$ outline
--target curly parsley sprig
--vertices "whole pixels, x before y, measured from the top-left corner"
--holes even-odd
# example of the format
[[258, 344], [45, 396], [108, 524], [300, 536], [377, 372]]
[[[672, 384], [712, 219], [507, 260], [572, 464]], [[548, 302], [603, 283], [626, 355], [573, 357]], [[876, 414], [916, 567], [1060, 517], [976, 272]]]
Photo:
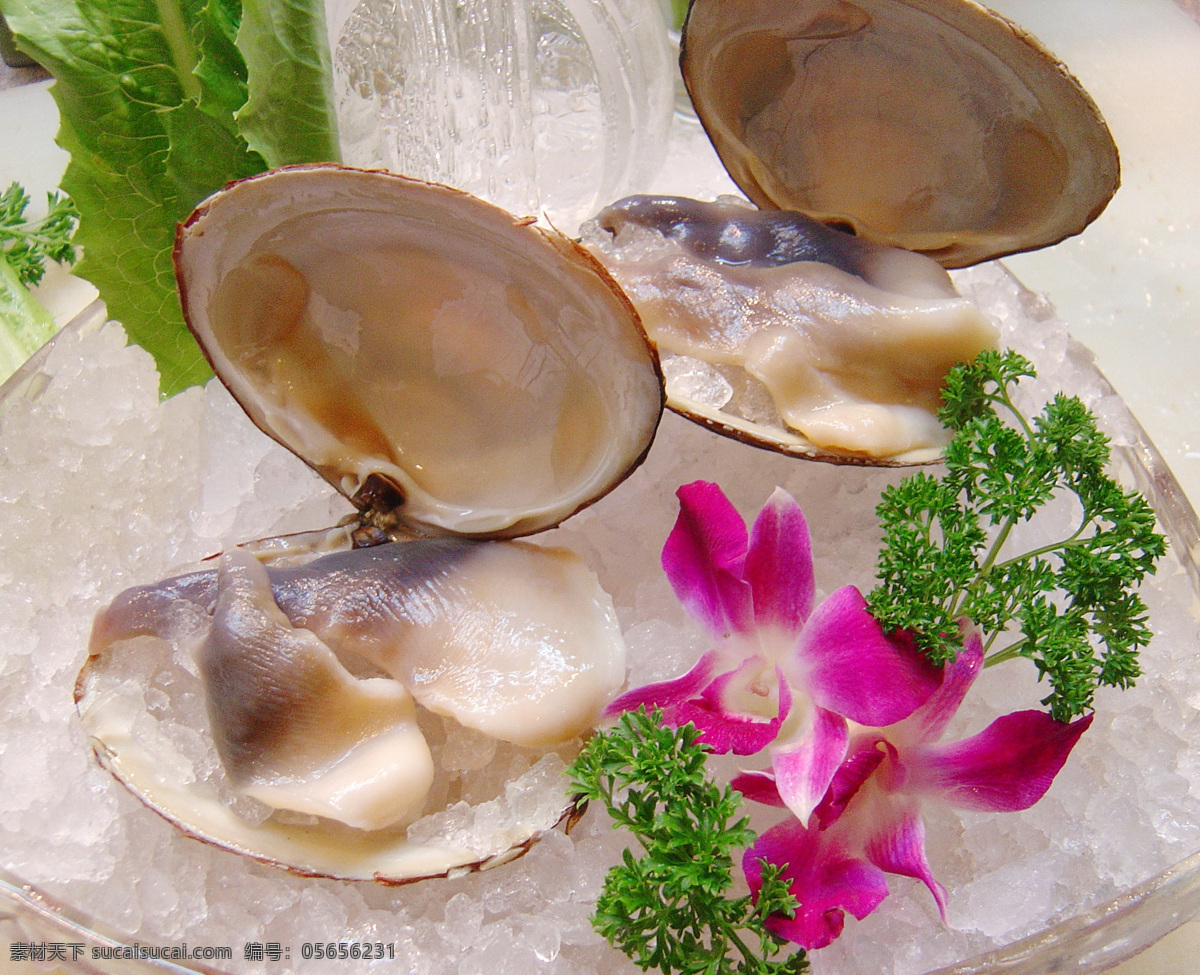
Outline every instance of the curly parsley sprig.
[[661, 712], [647, 715], [644, 710], [623, 715], [613, 728], [593, 736], [569, 769], [574, 787], [587, 799], [604, 803], [616, 827], [629, 830], [645, 850], [639, 858], [627, 848], [622, 863], [610, 869], [592, 921], [597, 930], [644, 971], [654, 968], [668, 975], [796, 975], [809, 969], [804, 951], [772, 934], [764, 924], [770, 915], [791, 916], [797, 903], [780, 875], [783, 868], [764, 863], [763, 886], [756, 901], [749, 896], [730, 898], [725, 895], [732, 882], [732, 851], [750, 846], [755, 838], [745, 817], [737, 818], [742, 796], [728, 787], [720, 790], [708, 777], [704, 766], [708, 747], [698, 742], [696, 729], [690, 724], [678, 729], [661, 726]]
[[78, 216], [74, 203], [68, 198], [59, 194], [48, 194], [48, 212], [41, 218], [26, 220], [25, 213], [31, 199], [20, 185], [14, 181], [0, 196], [0, 254], [16, 274], [23, 285], [35, 285], [43, 278], [46, 260], [68, 265], [75, 263], [76, 251], [71, 242]]
[[[1044, 702], [1056, 718], [1066, 721], [1089, 710], [1098, 685], [1129, 687], [1140, 673], [1136, 654], [1150, 639], [1145, 607], [1135, 589], [1166, 549], [1151, 507], [1139, 493], [1124, 490], [1105, 473], [1111, 451], [1093, 416], [1078, 398], [1057, 395], [1036, 418], [1028, 419], [1012, 401], [1011, 390], [1020, 379], [1036, 375], [1029, 361], [1012, 352], [984, 352], [975, 362], [950, 371], [939, 419], [956, 434], [945, 452], [946, 472], [938, 479], [923, 471], [884, 491], [877, 512], [884, 537], [877, 564], [878, 585], [868, 596], [869, 609], [884, 626], [913, 630], [921, 647], [937, 662], [952, 658], [957, 645], [957, 618], [968, 616], [984, 629], [989, 665], [1018, 656], [1031, 659], [1052, 687]], [[1027, 552], [1012, 553], [1010, 539], [1015, 527], [1034, 518], [1055, 496], [1074, 494], [1079, 523], [1067, 536]], [[1021, 634], [1001, 649], [992, 646], [1014, 622]]]

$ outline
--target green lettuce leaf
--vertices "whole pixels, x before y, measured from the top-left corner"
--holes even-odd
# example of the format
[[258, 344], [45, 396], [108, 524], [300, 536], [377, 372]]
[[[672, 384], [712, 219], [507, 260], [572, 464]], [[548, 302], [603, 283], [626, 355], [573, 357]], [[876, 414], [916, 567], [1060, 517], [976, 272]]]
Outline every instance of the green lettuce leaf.
[[238, 127], [252, 148], [261, 153], [271, 167], [308, 162], [339, 159], [330, 52], [328, 44], [323, 3], [311, 3], [306, 0], [243, 0], [242, 21], [236, 42], [245, 60], [251, 81], [248, 100], [237, 114]]
[[[20, 46], [51, 72], [61, 119], [58, 141], [72, 156], [61, 184], [80, 210], [80, 223], [75, 241], [83, 250], [77, 273], [95, 283], [113, 316], [123, 323], [131, 339], [151, 352], [159, 368], [161, 392], [169, 395], [209, 377], [208, 366], [183, 322], [171, 261], [176, 226], [200, 201], [229, 182], [261, 171], [278, 162], [337, 160], [332, 98], [266, 62], [272, 48], [313, 66], [328, 64], [321, 0], [253, 0], [254, 18], [244, 24], [239, 0], [0, 0], [0, 6]], [[236, 114], [251, 104], [269, 102], [292, 121], [251, 124], [253, 145], [242, 135]], [[242, 44], [253, 53], [248, 60], [240, 53]]]

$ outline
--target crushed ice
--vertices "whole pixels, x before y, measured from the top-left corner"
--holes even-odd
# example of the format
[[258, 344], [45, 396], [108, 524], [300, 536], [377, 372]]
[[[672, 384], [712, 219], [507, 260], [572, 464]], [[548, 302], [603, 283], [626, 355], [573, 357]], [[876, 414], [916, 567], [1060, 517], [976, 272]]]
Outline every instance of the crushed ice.
[[[328, 526], [348, 508], [304, 465], [255, 431], [215, 383], [159, 404], [152, 364], [114, 325], [59, 340], [33, 386], [38, 396], [9, 398], [0, 412], [0, 579], [0, 713], [4, 728], [0, 741], [0, 822], [7, 870], [98, 922], [143, 943], [232, 944], [231, 972], [274, 971], [271, 962], [244, 962], [241, 947], [251, 941], [290, 945], [293, 971], [328, 970], [298, 957], [303, 942], [344, 940], [394, 943], [399, 969], [423, 974], [632, 975], [633, 965], [592, 933], [588, 917], [606, 868], [618, 858], [623, 841], [593, 809], [568, 837], [553, 831], [522, 859], [486, 873], [395, 888], [294, 877], [190, 840], [141, 806], [94, 763], [75, 716], [71, 689], [85, 652], [92, 614], [118, 591], [218, 550], [227, 541]], [[899, 887], [879, 911], [812, 958], [817, 975], [917, 975], [1043, 929], [1116, 895], [1200, 848], [1200, 764], [1195, 749], [1200, 695], [1195, 579], [1168, 556], [1146, 593], [1156, 637], [1143, 659], [1147, 674], [1133, 692], [1100, 694], [1097, 720], [1046, 799], [1028, 812], [999, 816], [943, 814], [929, 824], [928, 852], [934, 872], [948, 889], [952, 928], [941, 927], [928, 900]], [[850, 582], [869, 589], [878, 534], [871, 514], [880, 488], [900, 474], [797, 462], [727, 441], [669, 414], [646, 464], [615, 492], [544, 539], [576, 548], [602, 575], [631, 641], [633, 681], [643, 682], [676, 672], [703, 649], [669, 593], [657, 557], [675, 514], [674, 488], [699, 476], [719, 482], [742, 512], [753, 511], [778, 483], [798, 499], [813, 526], [818, 587]], [[993, 266], [956, 274], [958, 283], [1002, 321], [1007, 343], [1033, 358], [1042, 373], [1034, 400], [1058, 388], [1081, 394], [1120, 444], [1135, 443], [1138, 430], [1048, 309]], [[1035, 706], [1041, 694], [1030, 668], [1014, 664], [987, 671], [958, 718], [964, 732], [984, 726], [992, 709]], [[464, 769], [490, 760], [464, 739], [450, 744]], [[167, 688], [147, 687], [151, 707]], [[348, 973], [365, 967], [347, 960], [337, 970]], [[187, 761], [193, 742], [175, 743]]]

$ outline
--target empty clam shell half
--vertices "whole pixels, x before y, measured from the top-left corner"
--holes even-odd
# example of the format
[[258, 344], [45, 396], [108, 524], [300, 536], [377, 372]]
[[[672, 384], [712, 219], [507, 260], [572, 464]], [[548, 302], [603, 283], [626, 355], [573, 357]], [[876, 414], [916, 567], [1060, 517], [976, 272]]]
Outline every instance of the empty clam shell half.
[[794, 210], [847, 227], [866, 239], [928, 254], [951, 268], [1052, 244], [1085, 228], [1104, 208], [1120, 182], [1117, 150], [1096, 106], [1063, 65], [1020, 28], [970, 0], [694, 0], [682, 37], [681, 70], [696, 111], [731, 177], [759, 207]]
[[349, 498], [414, 534], [448, 533], [507, 538], [551, 527], [608, 491], [641, 461], [655, 434], [664, 399], [658, 360], [628, 299], [593, 258], [570, 240], [454, 189], [380, 172], [316, 165], [286, 168], [233, 184], [202, 203], [178, 233], [175, 259], [185, 317], [216, 372], [257, 425], [312, 466]]

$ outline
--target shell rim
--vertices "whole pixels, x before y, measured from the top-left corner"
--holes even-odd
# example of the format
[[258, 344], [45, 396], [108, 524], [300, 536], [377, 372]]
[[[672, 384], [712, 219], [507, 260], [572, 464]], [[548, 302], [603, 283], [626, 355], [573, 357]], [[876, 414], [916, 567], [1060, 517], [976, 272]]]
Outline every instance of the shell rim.
[[668, 397], [667, 409], [717, 434], [750, 446], [767, 450], [800, 460], [850, 467], [907, 468], [940, 464], [944, 462], [944, 448], [932, 448], [908, 451], [886, 456], [876, 457], [864, 453], [819, 447], [789, 428], [784, 431], [794, 438], [791, 442], [772, 436], [771, 428], [763, 424], [733, 416], [718, 409], [706, 409], [700, 404], [682, 397]]

